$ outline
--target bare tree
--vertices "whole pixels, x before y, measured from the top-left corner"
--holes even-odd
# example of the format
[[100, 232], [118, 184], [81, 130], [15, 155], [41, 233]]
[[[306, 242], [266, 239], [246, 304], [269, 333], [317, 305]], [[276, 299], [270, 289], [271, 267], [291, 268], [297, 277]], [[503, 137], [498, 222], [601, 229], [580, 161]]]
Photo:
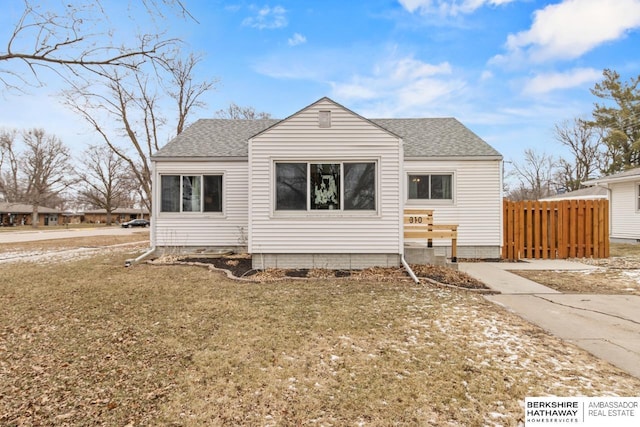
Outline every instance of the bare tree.
[[530, 199], [534, 200], [551, 195], [555, 193], [555, 188], [553, 180], [555, 173], [556, 163], [552, 156], [545, 153], [538, 153], [532, 149], [526, 149], [524, 152], [524, 160], [521, 162], [513, 162], [513, 170], [510, 174], [518, 181], [518, 186], [510, 192], [509, 198], [513, 200], [523, 200]]
[[[136, 69], [147, 61], [164, 57], [167, 49], [176, 44], [179, 40], [163, 37], [164, 29], [150, 28], [134, 37], [130, 33], [131, 29], [145, 25], [155, 26], [168, 13], [176, 13], [193, 18], [179, 0], [153, 0], [131, 1], [127, 8], [118, 2], [118, 16], [109, 16], [116, 13], [116, 9], [108, 10], [113, 4], [97, 0], [92, 2], [69, 0], [57, 6], [49, 4], [48, 9], [39, 2], [24, 0], [24, 9], [7, 40], [1, 44], [7, 48], [0, 51], [0, 64], [13, 64], [24, 68], [0, 68], [0, 82], [7, 88], [20, 88], [25, 85], [42, 85], [38, 68], [43, 67], [59, 74], [70, 73], [77, 75], [86, 71], [101, 73], [105, 67]], [[112, 22], [129, 22], [118, 29]], [[147, 19], [147, 23], [141, 23], [141, 19]], [[124, 8], [128, 13], [121, 13]]]
[[227, 108], [218, 110], [215, 114], [216, 118], [231, 119], [248, 120], [271, 119], [271, 114], [266, 112], [256, 112], [254, 107], [249, 106], [247, 107], [242, 107], [232, 102]]
[[24, 186], [19, 176], [18, 148], [16, 144], [17, 130], [3, 130], [0, 134], [0, 198], [5, 201], [12, 203], [23, 202], [24, 198]]
[[[164, 61], [149, 74], [138, 72], [114, 70], [104, 70], [100, 79], [83, 85], [76, 85], [63, 93], [65, 103], [87, 121], [92, 128], [119, 158], [125, 160], [142, 190], [144, 206], [151, 211], [152, 198], [150, 157], [170, 137], [174, 136], [184, 128], [192, 109], [204, 106], [199, 98], [214, 87], [215, 81], [194, 82], [192, 76], [193, 70], [200, 60], [197, 56], [189, 55], [186, 60], [172, 59]], [[168, 98], [174, 106], [175, 118], [173, 130], [163, 130], [168, 123], [162, 103]], [[168, 80], [168, 85], [158, 84]]]
[[596, 173], [603, 170], [603, 146], [601, 134], [588, 121], [577, 118], [572, 121], [566, 121], [555, 125], [554, 129], [555, 139], [561, 144], [569, 149], [571, 158], [567, 159], [561, 158], [558, 163], [559, 169], [557, 177], [558, 185], [559, 189], [565, 191], [572, 191], [580, 188], [582, 182], [595, 177]]
[[108, 146], [102, 145], [100, 146], [91, 146], [84, 151], [81, 161], [82, 166], [76, 169], [76, 173], [79, 179], [78, 201], [106, 211], [106, 220], [108, 226], [112, 224], [112, 214], [118, 207], [130, 207], [132, 196], [134, 189], [132, 176], [125, 161], [119, 157]]
[[32, 223], [35, 228], [38, 223], [38, 206], [45, 206], [59, 203], [61, 194], [73, 181], [69, 171], [71, 170], [69, 149], [56, 137], [52, 135], [47, 135], [43, 129], [32, 129], [22, 132], [23, 147], [19, 147], [15, 140], [15, 132], [3, 132], [2, 142], [3, 159], [9, 159], [7, 170], [2, 172], [2, 178], [0, 182], [0, 190], [7, 202], [26, 203], [33, 206]]

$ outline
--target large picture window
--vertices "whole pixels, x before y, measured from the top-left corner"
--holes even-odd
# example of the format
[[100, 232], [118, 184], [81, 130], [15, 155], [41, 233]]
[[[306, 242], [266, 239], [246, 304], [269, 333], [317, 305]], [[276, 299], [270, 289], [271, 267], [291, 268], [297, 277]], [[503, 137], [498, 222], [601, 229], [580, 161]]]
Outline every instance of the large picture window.
[[161, 175], [161, 212], [222, 212], [222, 175]]
[[299, 163], [277, 163], [276, 165], [276, 210], [309, 210], [313, 211], [322, 210], [376, 210], [376, 162]]
[[453, 179], [451, 174], [410, 174], [408, 180], [408, 199], [429, 200], [452, 200], [452, 183]]

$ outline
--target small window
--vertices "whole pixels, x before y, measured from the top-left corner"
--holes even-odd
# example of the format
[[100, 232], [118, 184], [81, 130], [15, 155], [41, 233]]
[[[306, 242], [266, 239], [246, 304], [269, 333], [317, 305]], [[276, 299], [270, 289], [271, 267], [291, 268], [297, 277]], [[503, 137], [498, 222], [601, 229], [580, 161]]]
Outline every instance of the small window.
[[201, 208], [201, 176], [183, 176], [182, 179], [182, 212], [200, 212]]
[[203, 212], [222, 212], [222, 175], [204, 175], [203, 199], [204, 201]]
[[344, 163], [344, 208], [347, 210], [375, 210], [375, 163]]
[[222, 212], [222, 175], [163, 175], [161, 178], [161, 212]]
[[408, 191], [408, 199], [427, 200], [452, 200], [452, 174], [432, 175], [423, 175], [411, 174], [409, 176]]
[[637, 187], [637, 210], [640, 211], [640, 183]]
[[161, 212], [180, 212], [180, 176], [161, 176]]
[[307, 210], [307, 163], [276, 163], [276, 210]]
[[312, 210], [335, 209], [340, 209], [340, 185], [341, 179], [340, 169], [340, 164], [310, 164], [310, 180], [311, 200], [310, 206]]

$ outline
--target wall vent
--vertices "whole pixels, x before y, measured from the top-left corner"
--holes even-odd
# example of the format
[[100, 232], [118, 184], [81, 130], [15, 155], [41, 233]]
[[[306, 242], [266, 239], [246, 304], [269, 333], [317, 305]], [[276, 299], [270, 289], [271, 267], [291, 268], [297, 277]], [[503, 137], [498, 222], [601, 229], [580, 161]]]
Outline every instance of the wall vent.
[[331, 111], [319, 111], [319, 117], [318, 115], [319, 121], [319, 128], [330, 128], [331, 126]]

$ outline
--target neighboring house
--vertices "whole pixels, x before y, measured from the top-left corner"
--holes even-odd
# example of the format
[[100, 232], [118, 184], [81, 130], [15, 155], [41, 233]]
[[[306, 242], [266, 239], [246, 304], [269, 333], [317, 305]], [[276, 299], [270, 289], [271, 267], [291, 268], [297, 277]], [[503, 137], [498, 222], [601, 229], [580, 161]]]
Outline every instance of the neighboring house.
[[586, 200], [603, 199], [607, 199], [608, 195], [608, 192], [606, 188], [595, 186], [591, 186], [576, 190], [559, 194], [554, 195], [539, 199], [539, 201], [549, 201], [572, 200]]
[[[146, 209], [116, 208], [112, 213], [112, 222], [120, 223], [129, 221], [133, 219], [149, 219], [149, 211]], [[85, 223], [107, 223], [107, 213], [105, 209], [97, 209], [95, 210], [88, 210], [83, 213]]]
[[[198, 248], [243, 249], [252, 254], [254, 268], [362, 268], [370, 266], [398, 266], [404, 252], [403, 213], [405, 208], [433, 209], [435, 223], [458, 225], [458, 257], [499, 258], [501, 245], [502, 185], [501, 175], [502, 155], [455, 119], [367, 119], [324, 97], [284, 120], [244, 120], [202, 119], [193, 124], [153, 156], [153, 217], [151, 241], [153, 247], [192, 250]], [[450, 241], [440, 240], [433, 243], [443, 251], [450, 251]]]
[[626, 171], [596, 179], [590, 180], [584, 183], [586, 185], [594, 186], [606, 189], [609, 193], [610, 231], [610, 240], [613, 242], [640, 242], [640, 168], [634, 168]]
[[[0, 202], [0, 226], [7, 226], [28, 225], [32, 225], [32, 218], [33, 206], [28, 204]], [[60, 210], [39, 206], [38, 209], [38, 222], [40, 226], [58, 225], [59, 219], [62, 212]]]

